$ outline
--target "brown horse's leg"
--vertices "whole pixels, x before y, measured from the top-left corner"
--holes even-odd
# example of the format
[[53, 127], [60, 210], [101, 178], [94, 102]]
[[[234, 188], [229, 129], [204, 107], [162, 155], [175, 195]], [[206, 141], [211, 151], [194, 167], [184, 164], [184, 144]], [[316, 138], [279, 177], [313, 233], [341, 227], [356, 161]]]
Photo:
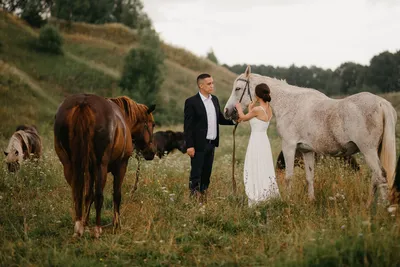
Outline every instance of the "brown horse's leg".
[[101, 233], [102, 233], [101, 222], [101, 211], [103, 203], [104, 198], [103, 194], [103, 190], [106, 182], [107, 174], [107, 164], [101, 164], [98, 168], [95, 185], [95, 197], [96, 219], [96, 225], [94, 230], [94, 234], [96, 238], [99, 238]]
[[85, 202], [84, 219], [83, 223], [85, 227], [86, 225], [87, 227], [89, 219], [90, 211], [91, 206], [94, 201], [94, 190], [93, 192], [94, 178], [96, 177], [96, 173], [95, 171], [93, 175], [92, 172], [90, 172], [91, 176], [89, 182], [89, 188], [87, 192], [89, 194], [85, 195]]
[[113, 195], [114, 207], [113, 227], [114, 232], [117, 228], [120, 228], [120, 213], [121, 193], [121, 189], [125, 174], [126, 174], [127, 165], [128, 163], [128, 159], [124, 159], [120, 164], [116, 164], [115, 168], [113, 169], [112, 173], [114, 177], [113, 189], [114, 191]]
[[74, 202], [75, 212], [75, 216], [74, 237], [81, 236], [83, 235], [84, 229], [83, 223], [82, 220], [82, 214], [83, 194], [84, 187], [83, 184], [83, 180], [79, 179], [78, 180], [78, 176], [74, 176], [72, 180], [72, 190]]

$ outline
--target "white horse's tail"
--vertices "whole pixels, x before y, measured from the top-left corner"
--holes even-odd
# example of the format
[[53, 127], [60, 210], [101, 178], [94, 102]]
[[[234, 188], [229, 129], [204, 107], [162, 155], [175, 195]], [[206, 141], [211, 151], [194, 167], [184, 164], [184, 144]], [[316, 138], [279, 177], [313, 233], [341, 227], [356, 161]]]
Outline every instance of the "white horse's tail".
[[380, 155], [379, 155], [381, 163], [386, 172], [389, 190], [392, 187], [393, 183], [396, 166], [396, 145], [395, 128], [397, 120], [397, 114], [390, 102], [384, 101], [381, 103], [383, 110], [384, 118], [383, 116], [384, 123], [383, 136], [381, 144]]

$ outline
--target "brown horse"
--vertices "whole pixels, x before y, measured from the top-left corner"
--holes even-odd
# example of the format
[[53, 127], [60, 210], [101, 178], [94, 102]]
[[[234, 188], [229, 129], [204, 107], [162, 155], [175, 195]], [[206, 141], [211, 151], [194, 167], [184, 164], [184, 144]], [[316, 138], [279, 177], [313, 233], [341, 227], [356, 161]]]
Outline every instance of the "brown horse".
[[42, 151], [42, 141], [35, 126], [19, 125], [14, 133], [11, 137], [8, 145], [4, 153], [6, 157], [5, 160], [7, 167], [10, 172], [16, 172], [20, 168], [20, 164], [25, 160], [32, 158], [40, 158]]
[[113, 98], [109, 99], [89, 94], [78, 94], [67, 97], [58, 108], [55, 118], [54, 131], [55, 150], [64, 168], [64, 175], [69, 185], [71, 186], [75, 210], [75, 219], [74, 236], [81, 236], [84, 231], [84, 227], [88, 222], [91, 205], [94, 199], [96, 211], [96, 225], [94, 231], [95, 237], [99, 237], [102, 231], [101, 226], [101, 210], [103, 202], [103, 190], [106, 183], [107, 173], [111, 172], [114, 177], [113, 189], [114, 215], [113, 220], [114, 230], [120, 226], [119, 212], [120, 214], [121, 188], [129, 158], [132, 154], [134, 147], [147, 160], [153, 160], [155, 153], [153, 142], [154, 119], [151, 113], [155, 109], [154, 105], [150, 107], [135, 102], [127, 97]]

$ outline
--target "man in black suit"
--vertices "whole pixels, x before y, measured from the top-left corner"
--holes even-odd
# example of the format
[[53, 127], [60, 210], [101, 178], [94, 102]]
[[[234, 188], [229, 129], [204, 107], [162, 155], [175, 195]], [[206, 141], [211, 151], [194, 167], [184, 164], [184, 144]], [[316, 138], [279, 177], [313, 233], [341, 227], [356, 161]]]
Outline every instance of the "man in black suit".
[[191, 158], [191, 169], [189, 183], [189, 187], [192, 195], [203, 196], [209, 186], [214, 156], [214, 150], [219, 144], [219, 124], [224, 125], [234, 125], [233, 121], [225, 119], [220, 110], [219, 102], [216, 96], [212, 95], [214, 88], [213, 78], [208, 74], [204, 73], [197, 77], [197, 84], [199, 89], [199, 93], [185, 100], [184, 115], [184, 131], [187, 153]]

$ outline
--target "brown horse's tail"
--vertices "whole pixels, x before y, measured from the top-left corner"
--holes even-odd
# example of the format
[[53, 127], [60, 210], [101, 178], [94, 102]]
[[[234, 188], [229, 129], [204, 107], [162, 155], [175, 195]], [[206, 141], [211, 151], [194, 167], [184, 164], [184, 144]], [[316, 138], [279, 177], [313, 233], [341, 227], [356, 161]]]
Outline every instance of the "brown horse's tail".
[[383, 109], [383, 115], [384, 126], [382, 140], [380, 148], [380, 155], [379, 155], [381, 163], [383, 167], [386, 172], [388, 184], [389, 188], [392, 188], [394, 175], [396, 166], [396, 146], [395, 127], [397, 119], [397, 115], [396, 112], [390, 103], [386, 101], [380, 103]]
[[72, 171], [73, 180], [72, 181], [72, 186], [74, 197], [77, 200], [81, 199], [80, 203], [76, 203], [75, 205], [83, 205], [84, 200], [84, 196], [88, 196], [90, 193], [91, 179], [89, 169], [95, 159], [93, 149], [93, 144], [95, 121], [95, 116], [88, 103], [84, 102], [71, 109], [73, 110], [71, 115], [69, 129], [69, 139], [71, 151]]

